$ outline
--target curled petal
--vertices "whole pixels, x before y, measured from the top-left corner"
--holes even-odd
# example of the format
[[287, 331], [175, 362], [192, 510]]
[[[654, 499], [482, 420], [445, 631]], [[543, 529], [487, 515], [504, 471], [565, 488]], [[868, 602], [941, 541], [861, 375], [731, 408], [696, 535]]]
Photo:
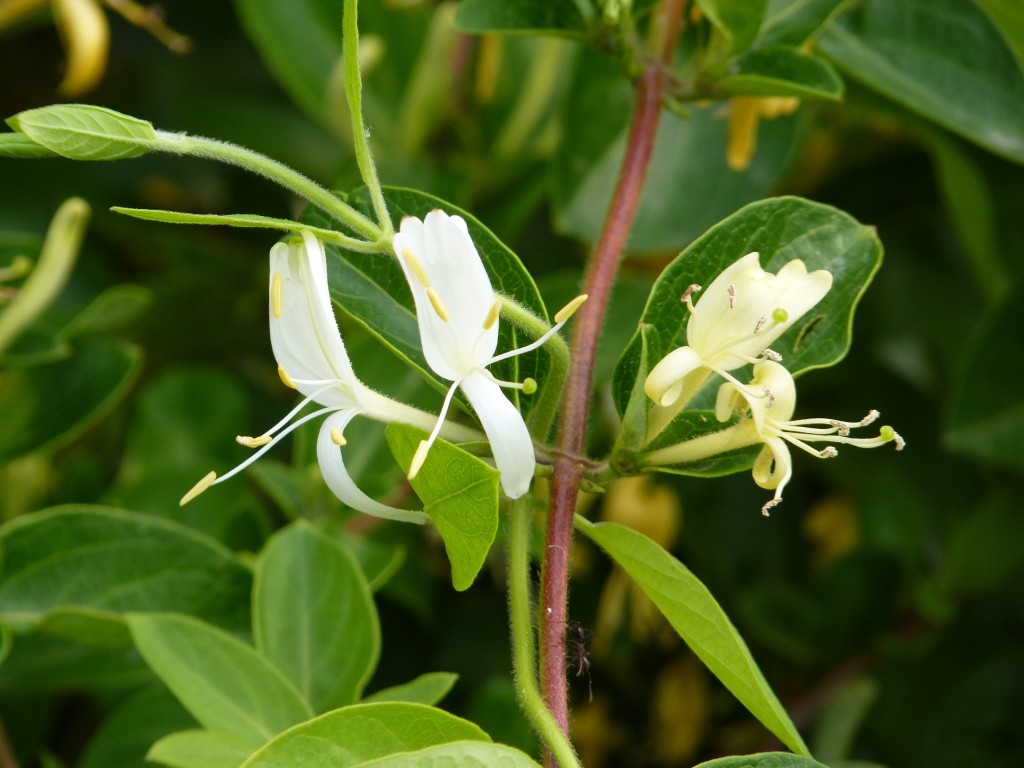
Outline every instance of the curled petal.
[[330, 490], [345, 504], [360, 512], [388, 519], [423, 524], [428, 518], [424, 512], [416, 510], [408, 510], [391, 507], [374, 500], [357, 487], [345, 467], [340, 447], [332, 440], [331, 431], [337, 429], [339, 434], [343, 434], [344, 429], [352, 418], [359, 413], [355, 410], [340, 410], [326, 418], [320, 430], [317, 443], [317, 455], [323, 477]]
[[644, 387], [649, 398], [659, 405], [664, 406], [671, 405], [677, 400], [684, 388], [684, 378], [702, 367], [704, 362], [693, 348], [686, 346], [674, 350], [656, 364], [647, 377]]
[[777, 490], [776, 497], [781, 497], [782, 490], [789, 481], [792, 475], [792, 464], [789, 449], [781, 438], [771, 438], [766, 441], [754, 464], [752, 472], [753, 478], [758, 486], [769, 490], [773, 489]]
[[66, 74], [59, 87], [60, 93], [67, 97], [79, 96], [95, 88], [103, 76], [106, 68], [109, 45], [109, 29], [105, 15], [96, 0], [56, 0], [54, 7], [56, 24], [63, 39], [68, 58]]
[[478, 416], [490, 443], [497, 467], [501, 474], [501, 483], [506, 495], [517, 499], [529, 490], [535, 468], [535, 459], [532, 439], [521, 414], [496, 384], [481, 372], [474, 372], [461, 381], [462, 388]]

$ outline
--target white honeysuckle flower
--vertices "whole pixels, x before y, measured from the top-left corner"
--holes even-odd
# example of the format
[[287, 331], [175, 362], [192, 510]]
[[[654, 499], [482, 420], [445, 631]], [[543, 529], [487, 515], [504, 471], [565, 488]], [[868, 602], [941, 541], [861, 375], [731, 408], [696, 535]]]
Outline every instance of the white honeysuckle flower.
[[752, 252], [733, 263], [717, 276], [694, 305], [690, 295], [701, 290], [700, 286], [691, 285], [682, 297], [691, 312], [686, 331], [687, 345], [674, 350], [655, 365], [645, 381], [645, 392], [658, 406], [672, 406], [684, 396], [682, 405], [692, 396], [712, 370], [738, 387], [743, 386], [728, 372], [762, 358], [779, 359], [769, 347], [802, 316], [818, 303], [832, 286], [832, 276], [826, 269], [808, 273], [802, 260], [790, 260], [775, 275], [760, 268], [758, 252]]
[[[761, 508], [766, 517], [771, 508], [781, 503], [783, 489], [792, 476], [792, 464], [788, 443], [818, 458], [830, 458], [837, 455], [836, 443], [864, 448], [874, 448], [893, 441], [897, 451], [904, 449], [905, 441], [889, 426], [882, 426], [878, 437], [856, 438], [848, 436], [851, 430], [871, 424], [878, 418], [880, 412], [873, 410], [861, 421], [848, 422], [824, 418], [792, 420], [796, 402], [796, 389], [794, 379], [787, 369], [773, 360], [757, 362], [753, 369], [754, 377], [749, 387], [738, 387], [730, 382], [723, 383], [719, 389], [716, 404], [716, 416], [719, 421], [726, 421], [736, 412], [749, 412], [749, 419], [737, 427], [752, 426], [756, 441], [764, 444], [753, 466], [753, 478], [760, 487], [775, 491], [774, 497]], [[750, 397], [750, 388], [771, 394], [766, 397]], [[830, 443], [822, 449], [814, 449], [809, 443]]]
[[424, 357], [434, 373], [452, 383], [444, 400], [439, 419], [428, 439], [420, 443], [409, 470], [410, 479], [419, 471], [441, 427], [457, 387], [461, 387], [479, 419], [488, 438], [505, 494], [515, 499], [527, 492], [534, 474], [535, 460], [532, 438], [518, 409], [501, 391], [501, 387], [524, 389], [529, 394], [537, 385], [530, 378], [521, 383], [499, 381], [486, 369], [491, 364], [538, 348], [560, 329], [586, 297], [580, 296], [555, 315], [556, 324], [538, 340], [521, 348], [496, 355], [501, 300], [497, 297], [463, 218], [434, 209], [422, 220], [410, 216], [403, 219], [392, 244], [413, 294]]
[[[353, 418], [360, 415], [386, 422], [404, 422], [427, 428], [435, 425], [432, 415], [385, 397], [366, 386], [356, 377], [340, 334], [329, 295], [325, 252], [322, 244], [311, 232], [303, 231], [301, 237], [277, 244], [270, 250], [270, 284], [269, 299], [271, 343], [282, 382], [303, 394], [304, 399], [279, 422], [259, 437], [238, 436], [237, 442], [258, 451], [222, 477], [211, 471], [180, 501], [183, 506], [211, 486], [230, 479], [257, 460], [285, 436], [308, 421], [325, 416], [317, 442], [317, 455], [323, 477], [330, 490], [343, 502], [358, 511], [384, 518], [420, 523], [428, 519], [424, 512], [391, 507], [372, 499], [357, 487], [345, 468], [340, 448], [346, 444], [344, 429]], [[479, 432], [458, 425], [438, 423], [448, 438], [461, 441], [479, 439]], [[299, 414], [311, 401], [323, 407], [299, 418]]]

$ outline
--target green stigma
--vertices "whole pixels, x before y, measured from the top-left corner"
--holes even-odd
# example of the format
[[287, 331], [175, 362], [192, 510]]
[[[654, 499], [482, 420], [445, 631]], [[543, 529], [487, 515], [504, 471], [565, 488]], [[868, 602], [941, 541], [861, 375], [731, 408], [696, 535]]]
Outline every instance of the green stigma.
[[888, 442], [893, 440], [895, 436], [895, 431], [890, 425], [886, 425], [881, 427], [880, 432], [880, 436], [884, 441]]
[[522, 390], [524, 394], [529, 395], [534, 394], [537, 390], [538, 386], [536, 380], [528, 377], [522, 383]]
[[789, 314], [787, 310], [781, 307], [773, 309], [771, 317], [776, 324], [782, 324], [788, 321]]

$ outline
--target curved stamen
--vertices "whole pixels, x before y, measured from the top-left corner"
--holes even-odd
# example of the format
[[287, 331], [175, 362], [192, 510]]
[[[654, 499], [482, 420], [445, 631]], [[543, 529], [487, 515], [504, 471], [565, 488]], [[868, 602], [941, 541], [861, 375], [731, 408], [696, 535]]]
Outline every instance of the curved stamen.
[[413, 479], [421, 468], [426, 459], [429, 449], [439, 434], [444, 422], [455, 392], [462, 379], [453, 382], [447, 392], [437, 421], [432, 431], [426, 440], [421, 441], [413, 457], [408, 475], [409, 479]]

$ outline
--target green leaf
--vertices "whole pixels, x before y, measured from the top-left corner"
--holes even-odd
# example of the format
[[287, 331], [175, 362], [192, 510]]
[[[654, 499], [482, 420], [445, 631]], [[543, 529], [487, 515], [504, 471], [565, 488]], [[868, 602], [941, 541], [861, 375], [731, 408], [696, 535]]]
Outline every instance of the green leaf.
[[317, 713], [358, 701], [365, 685], [376, 667], [380, 650], [380, 627], [368, 584], [353, 556], [333, 539], [306, 523], [291, 524], [271, 538], [256, 564], [253, 597], [253, 627], [256, 647], [290, 679]]
[[59, 332], [63, 338], [73, 338], [81, 336], [106, 334], [121, 329], [137, 319], [152, 304], [153, 292], [141, 286], [128, 284], [123, 284], [111, 287], [99, 294]]
[[713, 25], [722, 39], [721, 45], [724, 52], [732, 56], [748, 50], [757, 38], [766, 11], [768, 0], [697, 0], [697, 5]]
[[813, 37], [827, 24], [857, 0], [769, 0], [758, 41], [761, 46], [780, 45], [800, 46]]
[[380, 690], [365, 698], [365, 703], [380, 702], [403, 702], [416, 703], [432, 706], [440, 702], [452, 689], [459, 677], [455, 673], [436, 672], [424, 674], [407, 683]]
[[24, 111], [7, 120], [9, 125], [36, 143], [61, 156], [77, 160], [112, 160], [136, 157], [148, 152], [158, 136], [151, 123], [105, 108], [89, 105], [69, 104], [50, 106]]
[[57, 153], [37, 143], [25, 135], [17, 133], [5, 133], [0, 135], [0, 157], [9, 157], [27, 159], [59, 157]]
[[[662, 466], [652, 466], [648, 469], [669, 474], [704, 477], [718, 477], [750, 469], [762, 447], [761, 443], [751, 446], [729, 450], [698, 461]], [[697, 410], [686, 410], [681, 413], [644, 448], [645, 452], [667, 447], [717, 432], [736, 423], [740, 419], [734, 415], [728, 422], [719, 422], [713, 411]]]
[[[499, 472], [478, 458], [438, 438], [433, 445], [422, 468], [410, 482], [443, 540], [452, 568], [452, 582], [456, 590], [467, 590], [483, 565], [497, 532]], [[386, 437], [396, 460], [407, 472], [420, 441], [427, 437], [427, 433], [409, 425], [394, 423], [387, 426]]]
[[1024, 326], [1024, 281], [1018, 280], [1001, 302], [989, 312], [972, 340], [964, 346], [958, 361], [955, 385], [950, 397], [944, 440], [950, 449], [975, 459], [1017, 469], [1024, 469], [1024, 453], [1021, 449], [1021, 436], [1024, 432], [1024, 407], [1019, 386], [1024, 376], [1024, 358], [1009, 340], [1007, 334]]
[[1024, 517], [1019, 512], [1018, 500], [1013, 492], [1008, 489], [982, 501], [978, 508], [957, 516], [946, 542], [946, 555], [944, 559], [944, 575], [953, 589], [971, 594], [982, 593], [996, 588], [1018, 574], [1024, 561], [1024, 549], [1019, 544], [1024, 536]]
[[740, 63], [736, 71], [720, 79], [715, 85], [725, 94], [735, 95], [808, 98], [840, 99], [843, 94], [843, 83], [833, 67], [821, 58], [787, 46], [772, 46], [758, 49], [747, 55]]
[[[622, 426], [616, 444], [614, 453], [619, 454], [621, 450], [631, 451], [641, 448], [647, 439], [649, 401], [644, 388], [644, 382], [655, 361], [663, 356], [658, 346], [659, 340], [655, 327], [649, 325], [641, 324], [637, 332], [640, 343], [639, 355], [632, 382], [625, 381], [613, 382], [613, 389], [621, 388], [629, 393], [622, 414]], [[630, 370], [626, 365], [615, 369], [615, 375], [626, 376], [630, 375]]]
[[133, 345], [120, 342], [96, 341], [80, 345], [72, 356], [50, 363], [29, 368], [0, 371], [0, 402], [4, 402], [4, 418], [0, 419], [0, 462], [34, 451], [69, 441], [103, 417], [126, 393], [138, 370], [141, 360], [140, 350]]
[[574, 37], [582, 37], [585, 28], [576, 3], [571, 0], [462, 0], [457, 7], [455, 19], [456, 27], [464, 32], [479, 33], [552, 34]]
[[[706, 108], [694, 107], [688, 120], [666, 111], [660, 117], [657, 139], [627, 248], [629, 253], [676, 251], [702, 234], [709, 227], [746, 204], [767, 196], [786, 168], [795, 149], [798, 116], [782, 117], [759, 124], [758, 148], [749, 167], [741, 172], [730, 171], [726, 165], [728, 118], [718, 105]], [[587, 51], [582, 54], [566, 102], [562, 142], [554, 158], [552, 191], [556, 226], [561, 233], [589, 242], [597, 242], [615, 186], [624, 155], [634, 96], [632, 89], [606, 57]]]
[[[725, 267], [749, 252], [759, 251], [761, 265], [766, 271], [775, 272], [792, 259], [802, 259], [808, 270], [826, 269], [833, 274], [833, 285], [826, 297], [772, 346], [782, 356], [787, 368], [795, 375], [811, 369], [833, 365], [846, 355], [851, 341], [852, 317], [857, 303], [881, 263], [882, 248], [874, 231], [835, 208], [793, 197], [778, 197], [749, 205], [713, 227], [672, 261], [657, 279], [640, 322], [656, 328], [659, 348], [663, 354], [685, 344], [685, 329], [689, 315], [679, 298], [690, 284], [708, 285]], [[640, 358], [639, 331], [620, 359], [615, 378], [615, 397], [620, 413], [625, 411]]]
[[236, 738], [253, 749], [290, 727], [311, 717], [313, 713], [294, 686], [264, 657], [251, 647], [221, 630], [189, 616], [167, 613], [136, 613], [128, 616], [128, 624], [138, 651], [150, 667], [201, 725], [210, 730]]
[[868, 0], [825, 30], [819, 38], [819, 48], [852, 76], [908, 108], [1008, 159], [1024, 163], [1024, 75], [994, 24], [973, 3], [962, 0]]
[[538, 768], [538, 764], [522, 752], [506, 745], [468, 742], [458, 742], [433, 747], [413, 752], [389, 756], [361, 764], [361, 768], [449, 768], [454, 765], [463, 768]]
[[[441, 391], [446, 391], [451, 382], [439, 380], [424, 360], [411, 294], [397, 259], [381, 254], [369, 255], [350, 252], [328, 243], [326, 247], [331, 296], [339, 306], [413, 367], [418, 370]], [[384, 193], [396, 229], [404, 216], [423, 217], [432, 210], [440, 209], [463, 218], [495, 290], [512, 298], [538, 316], [547, 320], [547, 312], [534, 281], [519, 259], [485, 227], [468, 213], [433, 196], [407, 189], [385, 188]], [[509, 380], [531, 377], [541, 382], [548, 363], [543, 351], [537, 351], [495, 365], [491, 370], [498, 378]], [[523, 344], [509, 322], [500, 324], [498, 351], [503, 351]], [[365, 187], [349, 195], [347, 202], [362, 212], [373, 215]], [[309, 208], [302, 218], [303, 222], [327, 225], [326, 216]]]
[[742, 756], [733, 756], [716, 759], [699, 764], [696, 768], [827, 768], [820, 763], [810, 758], [788, 753], [775, 752]]
[[349, 768], [377, 758], [455, 741], [489, 741], [487, 735], [475, 725], [440, 710], [418, 704], [402, 703], [373, 703], [354, 705], [330, 712], [295, 727], [278, 736], [248, 759], [242, 768]]
[[995, 24], [1014, 53], [1019, 65], [1024, 69], [1024, 6], [1017, 0], [974, 0]]
[[161, 685], [150, 685], [122, 701], [103, 722], [102, 726], [90, 740], [76, 768], [147, 768], [146, 755], [152, 744], [177, 729], [190, 727], [194, 722], [177, 701]]
[[129, 208], [115, 206], [110, 210], [136, 219], [166, 223], [200, 225], [219, 225], [243, 228], [274, 229], [289, 232], [310, 231], [326, 242], [339, 242], [343, 235], [335, 230], [313, 227], [293, 220], [281, 219], [254, 214], [195, 214], [164, 210]]
[[254, 751], [246, 740], [221, 733], [199, 730], [187, 730], [171, 734], [154, 743], [146, 756], [147, 761], [175, 768], [238, 768]]
[[706, 587], [680, 562], [652, 540], [626, 526], [610, 523], [595, 524], [577, 516], [576, 524], [579, 530], [603, 549], [632, 579], [655, 604], [680, 636], [694, 652], [751, 713], [788, 747], [798, 753], [808, 755], [807, 748], [789, 717], [768, 684], [741, 637]]
[[[109, 624], [131, 611], [152, 610], [188, 612], [231, 628], [248, 626], [249, 571], [228, 551], [214, 542], [174, 523], [99, 507], [68, 506], [24, 516], [0, 527], [0, 622], [27, 631], [57, 613], [76, 608], [80, 623], [92, 615], [101, 624], [102, 639], [109, 639]], [[84, 631], [76, 639], [89, 640]]]

